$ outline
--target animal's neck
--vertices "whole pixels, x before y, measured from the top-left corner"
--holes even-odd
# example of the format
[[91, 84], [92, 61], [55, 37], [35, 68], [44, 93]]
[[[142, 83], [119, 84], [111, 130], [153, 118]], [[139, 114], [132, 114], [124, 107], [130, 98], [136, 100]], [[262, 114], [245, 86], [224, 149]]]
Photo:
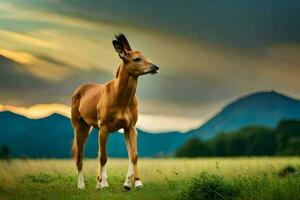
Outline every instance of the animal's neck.
[[122, 62], [119, 67], [118, 75], [116, 79], [115, 89], [116, 99], [118, 103], [124, 106], [129, 105], [132, 101], [135, 95], [137, 86], [138, 78], [130, 75], [127, 71], [125, 67], [125, 64]]

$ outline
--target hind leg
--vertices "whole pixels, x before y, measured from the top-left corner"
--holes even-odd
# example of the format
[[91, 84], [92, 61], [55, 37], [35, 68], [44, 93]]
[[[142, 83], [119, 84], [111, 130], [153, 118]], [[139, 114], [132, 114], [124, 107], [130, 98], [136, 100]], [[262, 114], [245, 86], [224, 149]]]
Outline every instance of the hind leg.
[[73, 150], [73, 158], [75, 159], [78, 172], [78, 188], [80, 189], [84, 189], [85, 187], [83, 173], [82, 167], [83, 167], [84, 147], [85, 143], [91, 129], [91, 126], [90, 126], [83, 121], [78, 121], [74, 127], [74, 131]]

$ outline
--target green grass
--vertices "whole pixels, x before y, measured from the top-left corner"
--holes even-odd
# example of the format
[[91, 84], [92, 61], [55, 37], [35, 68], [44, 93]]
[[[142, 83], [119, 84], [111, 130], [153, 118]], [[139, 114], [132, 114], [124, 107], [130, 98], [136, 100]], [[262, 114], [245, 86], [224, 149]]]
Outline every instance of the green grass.
[[[97, 160], [84, 160], [84, 170], [86, 186], [86, 191], [79, 191], [77, 188], [77, 175], [74, 163], [70, 160], [55, 160], [51, 159], [37, 160], [22, 160], [0, 161], [0, 199], [104, 199], [179, 199], [294, 199], [298, 199], [300, 195], [300, 176], [299, 171], [300, 161], [299, 157], [278, 158], [262, 157], [248, 158], [214, 158], [192, 159], [140, 159], [140, 169], [144, 186], [142, 190], [133, 189], [129, 192], [123, 192], [123, 184], [127, 170], [128, 164], [128, 160], [124, 159], [109, 159], [107, 166], [110, 188], [103, 191], [98, 191], [95, 189], [96, 183]], [[287, 173], [282, 174], [286, 167], [289, 169]], [[291, 171], [291, 168], [297, 169]]]

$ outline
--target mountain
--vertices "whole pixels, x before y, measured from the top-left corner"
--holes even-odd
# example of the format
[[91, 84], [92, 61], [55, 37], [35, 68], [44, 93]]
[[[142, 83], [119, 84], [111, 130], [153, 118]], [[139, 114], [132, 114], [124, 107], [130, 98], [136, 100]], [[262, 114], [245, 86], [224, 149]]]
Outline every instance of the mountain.
[[188, 134], [195, 135], [202, 139], [206, 140], [212, 138], [217, 134], [221, 132], [227, 132], [236, 130], [246, 126], [255, 125], [259, 125], [274, 128], [279, 121], [283, 119], [300, 119], [300, 101], [294, 99], [274, 91], [269, 91], [265, 92], [261, 92], [255, 93], [242, 97], [223, 108], [220, 113], [216, 115], [199, 128], [189, 131]]
[[[222, 132], [228, 132], [237, 130], [244, 127], [254, 125], [275, 128], [277, 123], [284, 119], [300, 119], [300, 101], [291, 98], [271, 90], [270, 92], [261, 92], [248, 95], [233, 102], [227, 106], [219, 113], [209, 120], [202, 126], [183, 134], [177, 132], [173, 132], [157, 134], [148, 133], [142, 130], [138, 130], [138, 146], [139, 156], [144, 157], [161, 156], [170, 155], [190, 138], [195, 136], [204, 140], [209, 139]], [[70, 157], [70, 150], [73, 137], [73, 130], [69, 118], [63, 116], [58, 114], [54, 114], [44, 118], [38, 119], [30, 119], [7, 111], [5, 112], [0, 112], [0, 147], [5, 145], [10, 148], [12, 157], [21, 157], [25, 156], [35, 158], [46, 157], [65, 158]], [[108, 155], [111, 157], [126, 157], [127, 155], [124, 139], [122, 133], [111, 133], [108, 140]], [[97, 130], [94, 128], [88, 139], [85, 149], [85, 157], [96, 157], [98, 150], [98, 137]]]
[[[46, 157], [65, 158], [70, 157], [71, 152], [70, 151], [73, 138], [73, 130], [69, 118], [63, 116], [58, 114], [54, 114], [44, 118], [38, 119], [31, 119], [6, 111], [4, 112], [0, 112], [0, 146], [8, 146], [11, 152], [10, 153], [11, 157], [30, 157], [35, 158]], [[138, 143], [139, 155], [143, 157], [169, 155], [186, 141], [187, 135], [174, 132], [158, 134], [151, 134], [141, 130], [138, 130]], [[108, 140], [108, 155], [112, 157], [126, 157], [127, 155], [123, 134], [119, 133], [111, 133]], [[89, 137], [85, 149], [85, 157], [96, 157], [98, 152], [98, 137], [97, 130], [94, 128]]]

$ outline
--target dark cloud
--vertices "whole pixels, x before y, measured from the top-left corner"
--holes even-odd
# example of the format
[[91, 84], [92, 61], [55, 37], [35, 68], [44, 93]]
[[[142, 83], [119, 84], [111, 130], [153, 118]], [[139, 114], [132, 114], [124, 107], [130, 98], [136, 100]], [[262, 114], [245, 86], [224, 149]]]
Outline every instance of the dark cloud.
[[0, 100], [1, 104], [15, 105], [20, 106], [25, 106], [42, 103], [51, 103], [55, 102], [60, 103], [69, 104], [71, 95], [76, 88], [81, 84], [88, 82], [103, 82], [107, 81], [110, 77], [113, 78], [113, 76], [101, 70], [96, 70], [86, 71], [76, 70], [63, 79], [59, 81], [55, 81], [45, 80], [39, 78], [26, 71], [26, 68], [20, 64], [2, 56], [0, 56]]
[[228, 1], [194, 0], [186, 1], [176, 0], [171, 2], [167, 1], [154, 0], [150, 1], [120, 0], [113, 1], [99, 0], [89, 0], [85, 1], [77, 0], [70, 1], [66, 0], [47, 2], [47, 9], [69, 15], [82, 17], [87, 19], [94, 20], [110, 21], [129, 24], [139, 27], [146, 27], [152, 30], [163, 30], [172, 34], [178, 34], [199, 40], [203, 40], [219, 44], [219, 43], [230, 46], [252, 48], [263, 47], [270, 44], [286, 42], [300, 42], [300, 16], [299, 12], [300, 8], [300, 2], [296, 0], [288, 0], [284, 1], [276, 0], [272, 1], [262, 0], [232, 0]]
[[34, 53], [32, 54], [36, 56], [34, 57], [36, 57], [46, 62], [56, 65], [63, 67], [72, 68], [73, 68], [75, 67], [69, 64], [70, 63], [65, 62], [53, 57], [47, 56], [49, 55], [40, 54], [35, 55]]

